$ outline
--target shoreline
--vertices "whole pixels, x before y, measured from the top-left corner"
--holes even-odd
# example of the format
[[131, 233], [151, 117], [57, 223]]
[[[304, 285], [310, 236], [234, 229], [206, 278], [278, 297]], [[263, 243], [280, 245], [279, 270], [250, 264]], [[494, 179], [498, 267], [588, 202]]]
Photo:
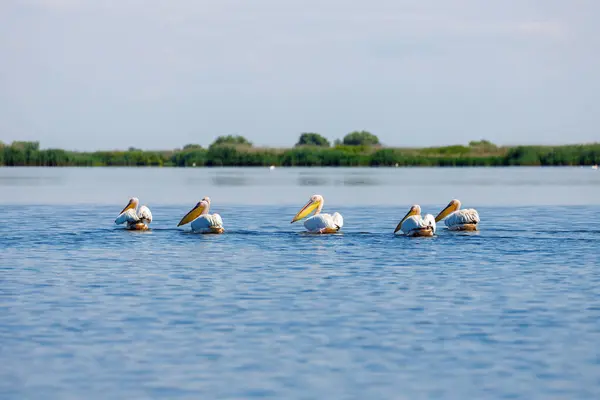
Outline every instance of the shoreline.
[[204, 148], [199, 146], [160, 151], [146, 151], [138, 149], [86, 152], [69, 151], [60, 149], [40, 149], [38, 142], [14, 142], [9, 145], [0, 143], [0, 166], [13, 167], [25, 166], [38, 167], [179, 167], [195, 168], [208, 167], [412, 167], [496, 167], [519, 166], [597, 166], [600, 162], [600, 143], [551, 146], [508, 146], [500, 147], [488, 142], [472, 142], [466, 146], [460, 145], [420, 148], [404, 148], [360, 145], [312, 146], [298, 146], [290, 148], [260, 148], [244, 145], [220, 144]]

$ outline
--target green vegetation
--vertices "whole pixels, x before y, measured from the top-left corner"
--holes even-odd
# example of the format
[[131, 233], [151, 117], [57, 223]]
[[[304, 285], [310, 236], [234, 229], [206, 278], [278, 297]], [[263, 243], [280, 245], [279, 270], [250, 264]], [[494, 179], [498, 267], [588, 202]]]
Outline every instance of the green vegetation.
[[343, 144], [350, 146], [376, 146], [380, 144], [378, 137], [367, 131], [355, 131], [346, 135], [343, 139]]
[[324, 137], [317, 133], [302, 133], [299, 138], [298, 143], [297, 141], [296, 147], [303, 146], [311, 146], [326, 147], [330, 147], [329, 141]]
[[124, 151], [75, 152], [58, 149], [40, 149], [39, 143], [16, 141], [10, 144], [0, 143], [0, 166], [175, 166], [179, 167], [226, 166], [426, 166], [557, 166], [600, 164], [600, 143], [579, 145], [549, 146], [526, 146], [500, 147], [484, 140], [471, 142], [466, 146], [462, 145], [422, 148], [400, 148], [382, 147], [375, 136], [363, 131], [350, 133], [331, 148], [326, 138], [314, 133], [305, 133], [301, 135], [296, 147], [287, 149], [263, 148], [253, 147], [248, 140], [240, 136], [218, 137], [207, 150], [198, 144], [189, 144], [180, 149], [164, 151], [145, 151], [134, 148]]
[[228, 145], [239, 146], [244, 146], [251, 147], [252, 143], [242, 136], [235, 136], [230, 135], [226, 136], [221, 136], [217, 137], [215, 141], [211, 145], [211, 147], [216, 146]]

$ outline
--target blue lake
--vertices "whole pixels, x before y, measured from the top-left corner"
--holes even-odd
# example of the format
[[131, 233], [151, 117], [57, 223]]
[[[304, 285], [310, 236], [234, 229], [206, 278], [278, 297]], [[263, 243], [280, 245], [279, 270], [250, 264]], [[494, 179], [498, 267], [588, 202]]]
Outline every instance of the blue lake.
[[[2, 168], [0, 178], [0, 398], [93, 398], [286, 399], [549, 398], [600, 398], [600, 172], [584, 168], [412, 169], [85, 169]], [[412, 203], [419, 203], [425, 212], [436, 213], [454, 197], [479, 211], [482, 220], [480, 232], [460, 234], [448, 232], [440, 222], [436, 238], [394, 237], [393, 229]], [[345, 221], [343, 233], [323, 236], [303, 234], [303, 226], [289, 221], [314, 192], [325, 196], [325, 212], [341, 211]], [[224, 235], [194, 235], [175, 225], [196, 202], [207, 195], [212, 197], [212, 211], [222, 214], [226, 231]], [[150, 207], [155, 217], [149, 232], [128, 232], [112, 223], [132, 194]]]

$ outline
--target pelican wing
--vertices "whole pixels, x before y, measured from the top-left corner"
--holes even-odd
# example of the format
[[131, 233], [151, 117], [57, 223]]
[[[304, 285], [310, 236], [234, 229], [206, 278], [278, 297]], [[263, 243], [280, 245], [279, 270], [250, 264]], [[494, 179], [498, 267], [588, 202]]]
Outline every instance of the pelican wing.
[[337, 216], [333, 216], [329, 214], [320, 214], [311, 217], [305, 220], [304, 225], [307, 230], [314, 233], [320, 232], [321, 229], [333, 229], [338, 230], [342, 227], [335, 223], [337, 222], [341, 222], [343, 226], [343, 220], [340, 214], [336, 212]]
[[340, 230], [343, 226], [344, 221], [343, 218], [340, 213], [336, 212], [332, 215], [332, 217], [333, 223], [339, 227]]
[[215, 213], [216, 214], [212, 214], [213, 223], [213, 227], [218, 227], [223, 228], [223, 222], [221, 217], [219, 214]]
[[428, 227], [432, 227], [434, 234], [436, 230], [436, 226], [435, 219], [432, 214], [428, 214], [424, 216], [418, 215], [414, 215], [409, 217], [402, 223], [401, 230], [403, 233], [410, 236], [415, 231]]
[[205, 214], [200, 216], [191, 223], [191, 227], [192, 231], [205, 233], [206, 232], [211, 232], [215, 228], [223, 228], [223, 222], [221, 216], [218, 214]]
[[463, 209], [454, 212], [445, 219], [445, 225], [449, 227], [458, 226], [466, 224], [476, 224], [480, 222], [480, 219], [478, 213], [475, 209]]
[[147, 224], [151, 222], [152, 222], [152, 214], [150, 210], [147, 206], [141, 206], [138, 212], [138, 218], [143, 222]]
[[428, 226], [432, 227], [433, 231], [434, 235], [436, 231], [436, 226], [435, 217], [431, 214], [426, 214], [423, 218], [423, 222]]
[[136, 213], [135, 209], [130, 208], [125, 211], [118, 216], [115, 221], [115, 224], [121, 224], [126, 223], [130, 224], [137, 223], [140, 219]]

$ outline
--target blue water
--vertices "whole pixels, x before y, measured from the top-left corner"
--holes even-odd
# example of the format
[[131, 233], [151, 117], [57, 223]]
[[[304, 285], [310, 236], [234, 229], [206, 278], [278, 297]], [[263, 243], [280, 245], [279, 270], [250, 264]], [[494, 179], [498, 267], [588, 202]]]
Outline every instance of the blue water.
[[[325, 211], [340, 211], [346, 220], [342, 235], [304, 235], [302, 225], [288, 223], [309, 196], [289, 205], [245, 205], [244, 188], [238, 188], [237, 204], [220, 204], [213, 195], [213, 210], [222, 214], [227, 232], [222, 235], [194, 235], [174, 226], [192, 205], [150, 204], [154, 217], [150, 232], [129, 232], [111, 224], [123, 204], [77, 204], [79, 187], [56, 187], [65, 193], [62, 205], [37, 195], [39, 204], [0, 204], [0, 399], [159, 398], [388, 399], [449, 398], [595, 399], [600, 397], [600, 205], [491, 206], [485, 202], [464, 204], [478, 209], [482, 219], [480, 232], [459, 234], [446, 231], [442, 223], [435, 238], [394, 237], [392, 230], [410, 205], [358, 207], [352, 201], [339, 205], [326, 203]], [[450, 200], [444, 197], [435, 203], [421, 203], [423, 211], [435, 213]], [[211, 195], [211, 190], [201, 190], [199, 196]], [[34, 198], [39, 189], [28, 187]]]

